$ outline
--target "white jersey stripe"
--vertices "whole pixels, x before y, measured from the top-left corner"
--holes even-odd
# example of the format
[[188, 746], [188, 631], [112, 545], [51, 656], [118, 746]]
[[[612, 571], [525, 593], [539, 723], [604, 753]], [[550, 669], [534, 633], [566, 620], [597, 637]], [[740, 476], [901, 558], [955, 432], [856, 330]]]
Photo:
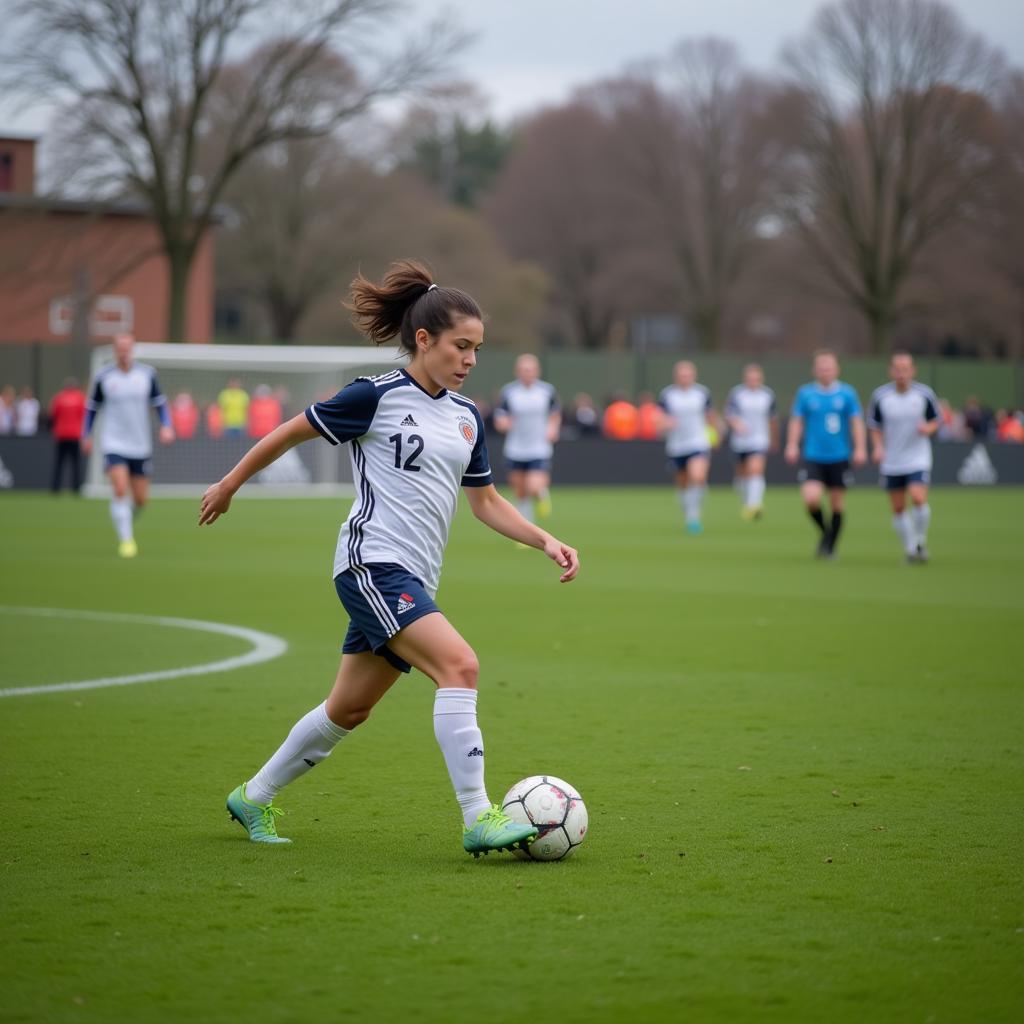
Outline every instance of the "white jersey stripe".
[[359, 588], [371, 609], [391, 637], [401, 630], [399, 624], [388, 608], [383, 597], [373, 583], [369, 569], [361, 565], [352, 565], [351, 568]]
[[337, 445], [341, 443], [335, 435], [329, 430], [315, 410], [315, 406], [311, 405], [309, 408], [310, 413], [333, 444]]

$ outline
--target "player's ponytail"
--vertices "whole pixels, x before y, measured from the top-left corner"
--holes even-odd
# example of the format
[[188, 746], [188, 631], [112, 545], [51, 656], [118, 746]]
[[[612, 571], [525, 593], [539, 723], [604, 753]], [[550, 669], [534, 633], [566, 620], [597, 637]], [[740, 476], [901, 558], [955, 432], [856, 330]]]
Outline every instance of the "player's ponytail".
[[419, 261], [404, 259], [392, 263], [379, 286], [359, 275], [352, 282], [346, 307], [352, 311], [354, 324], [376, 344], [382, 344], [398, 336], [401, 348], [412, 356], [416, 351], [415, 335], [419, 329], [424, 329], [435, 339], [442, 331], [452, 328], [457, 320], [465, 317], [484, 318], [480, 308], [472, 298], [460, 290], [436, 285], [428, 269]]

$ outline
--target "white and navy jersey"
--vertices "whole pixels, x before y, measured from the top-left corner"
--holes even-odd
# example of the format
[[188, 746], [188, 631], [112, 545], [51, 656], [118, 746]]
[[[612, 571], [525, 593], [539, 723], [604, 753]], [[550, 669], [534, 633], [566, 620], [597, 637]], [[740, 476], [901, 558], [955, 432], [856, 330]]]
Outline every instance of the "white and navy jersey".
[[151, 408], [157, 409], [162, 423], [170, 423], [166, 399], [160, 390], [155, 371], [151, 366], [134, 362], [126, 372], [115, 363], [101, 369], [95, 379], [87, 405], [86, 433], [90, 432], [94, 416], [102, 409], [102, 422], [99, 447], [102, 454], [114, 454], [133, 459], [148, 459], [152, 454]]
[[525, 461], [551, 458], [553, 447], [547, 435], [550, 414], [560, 411], [559, 399], [553, 385], [541, 380], [536, 380], [528, 387], [517, 381], [508, 384], [502, 389], [496, 412], [509, 417], [510, 423], [506, 436], [503, 451], [506, 460]]
[[753, 389], [743, 385], [737, 385], [731, 389], [726, 400], [724, 412], [727, 417], [740, 420], [746, 429], [742, 432], [732, 429], [730, 433], [730, 448], [737, 453], [754, 452], [767, 452], [771, 443], [770, 421], [776, 414], [776, 401], [774, 392], [770, 388], [763, 386]]
[[697, 383], [687, 388], [671, 385], [663, 389], [659, 397], [659, 405], [675, 422], [666, 435], [666, 451], [670, 458], [709, 450], [710, 444], [707, 432], [707, 416], [712, 406], [711, 393], [704, 385]]
[[894, 383], [885, 384], [874, 391], [869, 406], [867, 421], [869, 427], [881, 431], [884, 451], [880, 472], [884, 475], [899, 475], [932, 470], [932, 454], [931, 439], [919, 433], [917, 428], [921, 423], [935, 420], [939, 415], [939, 400], [931, 388], [914, 380], [904, 393], [899, 392]]
[[461, 486], [485, 486], [492, 483], [482, 420], [473, 402], [446, 390], [432, 397], [403, 368], [381, 376], [358, 378], [329, 400], [313, 404], [305, 412], [310, 423], [332, 446], [348, 441], [357, 496], [339, 535], [333, 570], [334, 578], [352, 565], [396, 562], [421, 580], [432, 597], [437, 590], [444, 551]]

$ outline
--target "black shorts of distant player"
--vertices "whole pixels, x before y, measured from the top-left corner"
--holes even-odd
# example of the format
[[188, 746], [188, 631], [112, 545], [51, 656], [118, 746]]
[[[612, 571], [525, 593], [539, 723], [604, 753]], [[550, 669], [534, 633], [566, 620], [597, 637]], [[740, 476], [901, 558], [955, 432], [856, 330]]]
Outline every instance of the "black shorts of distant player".
[[852, 485], [854, 481], [849, 469], [849, 463], [846, 459], [835, 462], [827, 463], [806, 461], [798, 476], [799, 482], [816, 481], [828, 488], [844, 489]]

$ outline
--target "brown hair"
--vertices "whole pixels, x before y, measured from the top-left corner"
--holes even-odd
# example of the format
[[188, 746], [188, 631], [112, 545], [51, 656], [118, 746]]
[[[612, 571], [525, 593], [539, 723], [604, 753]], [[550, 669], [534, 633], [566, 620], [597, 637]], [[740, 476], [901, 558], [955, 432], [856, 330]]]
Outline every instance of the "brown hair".
[[453, 327], [458, 319], [469, 317], [484, 319], [480, 307], [470, 296], [458, 289], [434, 285], [432, 275], [425, 265], [411, 258], [393, 262], [378, 285], [358, 274], [350, 286], [350, 299], [344, 305], [352, 311], [354, 324], [378, 346], [398, 336], [401, 349], [413, 356], [416, 351], [415, 335], [422, 328], [433, 337]]

